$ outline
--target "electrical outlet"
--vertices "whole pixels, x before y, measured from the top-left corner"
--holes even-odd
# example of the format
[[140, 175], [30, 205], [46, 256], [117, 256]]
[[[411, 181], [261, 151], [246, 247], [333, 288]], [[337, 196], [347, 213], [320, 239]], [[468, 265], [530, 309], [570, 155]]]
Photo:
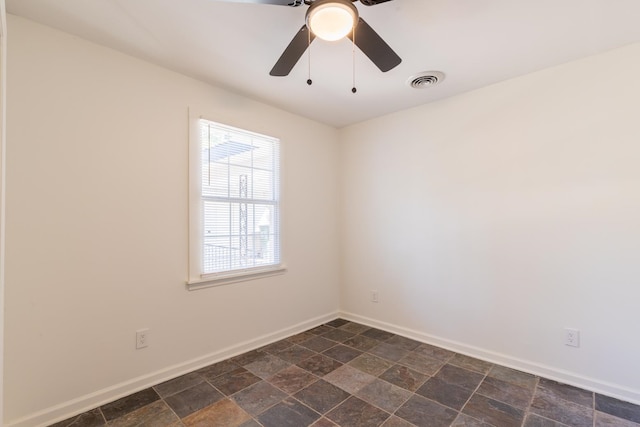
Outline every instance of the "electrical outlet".
[[149, 333], [149, 329], [141, 329], [136, 331], [136, 349], [139, 349], [144, 348], [148, 346]]
[[570, 328], [565, 328], [564, 342], [566, 346], [579, 347], [580, 345], [580, 331], [576, 329]]
[[377, 290], [371, 290], [371, 301], [375, 303], [378, 303], [379, 301], [379, 295]]

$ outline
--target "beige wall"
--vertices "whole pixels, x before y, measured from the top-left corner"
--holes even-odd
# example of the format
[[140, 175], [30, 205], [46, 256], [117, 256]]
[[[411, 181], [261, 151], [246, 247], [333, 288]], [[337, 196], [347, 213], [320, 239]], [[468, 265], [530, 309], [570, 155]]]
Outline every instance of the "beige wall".
[[[338, 309], [337, 138], [335, 129], [216, 88], [17, 17], [9, 16], [7, 216], [5, 420], [11, 425], [35, 425], [131, 391], [293, 331], [331, 319]], [[184, 290], [187, 273], [188, 107], [211, 119], [282, 139], [283, 249], [288, 272], [280, 276], [190, 292]], [[149, 348], [135, 351], [135, 329], [151, 328]]]
[[[635, 401], [640, 403], [640, 341], [637, 333], [640, 317], [640, 123], [637, 112], [640, 95], [640, 44], [630, 46], [488, 87], [476, 91], [346, 128], [341, 133], [343, 167], [343, 269], [342, 308], [351, 317], [472, 354]], [[582, 346], [577, 349], [563, 345], [564, 327], [581, 329]], [[369, 291], [378, 290], [380, 303], [369, 302]]]
[[5, 265], [5, 187], [6, 180], [5, 177], [6, 165], [5, 167], [6, 132], [6, 34], [6, 17], [5, 0], [0, 0], [0, 424], [2, 424], [3, 416], [4, 386], [3, 366], [4, 364], [4, 308], [5, 304], [4, 295], [5, 281], [4, 277]]

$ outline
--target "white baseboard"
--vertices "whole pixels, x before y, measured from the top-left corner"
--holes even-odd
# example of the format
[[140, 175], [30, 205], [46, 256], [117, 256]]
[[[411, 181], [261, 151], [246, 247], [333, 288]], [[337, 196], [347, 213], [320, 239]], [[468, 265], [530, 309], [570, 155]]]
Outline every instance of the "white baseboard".
[[212, 364], [264, 346], [315, 327], [337, 318], [339, 312], [333, 312], [297, 324], [253, 339], [242, 342], [207, 355], [168, 367], [164, 369], [117, 384], [67, 402], [55, 406], [16, 420], [10, 421], [5, 427], [44, 427], [82, 413], [136, 392], [161, 383]]
[[5, 427], [43, 427], [71, 417], [144, 389], [212, 364], [261, 347], [315, 327], [339, 317], [390, 332], [425, 343], [430, 344], [473, 357], [602, 394], [636, 404], [640, 404], [640, 391], [576, 374], [567, 371], [498, 353], [477, 347], [431, 335], [426, 333], [347, 312], [334, 312], [302, 322], [290, 327], [227, 347], [216, 352], [169, 367], [95, 392], [10, 422]]
[[513, 357], [477, 347], [431, 335], [426, 333], [347, 312], [340, 312], [338, 317], [390, 332], [425, 343], [433, 345], [459, 353], [549, 379], [612, 397], [635, 404], [640, 404], [640, 390], [635, 390], [619, 385], [584, 376], [571, 372], [526, 360]]

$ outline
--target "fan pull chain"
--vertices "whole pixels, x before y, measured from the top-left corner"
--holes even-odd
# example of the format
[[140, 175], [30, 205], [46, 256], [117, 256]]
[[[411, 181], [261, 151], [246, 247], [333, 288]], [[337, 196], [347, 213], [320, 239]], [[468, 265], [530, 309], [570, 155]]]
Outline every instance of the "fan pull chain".
[[352, 32], [352, 52], [353, 70], [353, 74], [352, 78], [353, 86], [351, 91], [355, 94], [357, 92], [356, 85], [356, 55], [355, 57], [356, 51], [356, 31], [355, 29], [356, 25], [354, 25]]
[[308, 85], [312, 85], [311, 72], [311, 46], [310, 48], [311, 42], [311, 30], [307, 28], [308, 36], [308, 78], [307, 83]]

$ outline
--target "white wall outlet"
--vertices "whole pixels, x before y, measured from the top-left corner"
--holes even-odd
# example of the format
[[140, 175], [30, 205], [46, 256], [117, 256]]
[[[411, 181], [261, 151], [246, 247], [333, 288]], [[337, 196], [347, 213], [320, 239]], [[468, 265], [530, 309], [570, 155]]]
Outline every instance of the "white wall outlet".
[[565, 328], [564, 342], [566, 346], [579, 347], [580, 345], [580, 331], [576, 329], [570, 328]]
[[139, 349], [147, 347], [149, 343], [148, 344], [149, 336], [149, 329], [141, 329], [136, 331], [136, 349]]
[[371, 301], [375, 303], [378, 303], [379, 301], [379, 295], [377, 290], [371, 290]]

